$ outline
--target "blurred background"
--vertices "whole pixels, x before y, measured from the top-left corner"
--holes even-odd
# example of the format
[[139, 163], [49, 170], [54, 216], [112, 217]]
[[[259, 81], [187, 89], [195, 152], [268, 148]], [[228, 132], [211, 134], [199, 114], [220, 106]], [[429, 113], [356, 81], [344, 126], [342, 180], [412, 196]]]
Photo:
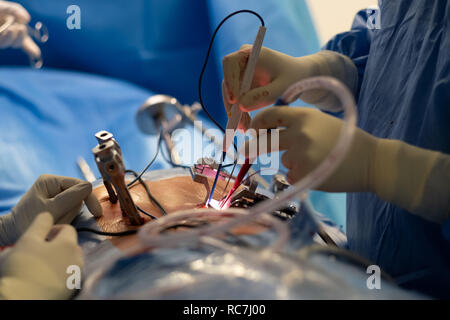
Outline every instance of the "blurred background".
[[377, 5], [378, 0], [343, 0], [339, 1], [327, 0], [305, 0], [309, 8], [313, 22], [317, 32], [320, 45], [324, 44], [336, 34], [349, 30], [356, 12], [362, 9]]

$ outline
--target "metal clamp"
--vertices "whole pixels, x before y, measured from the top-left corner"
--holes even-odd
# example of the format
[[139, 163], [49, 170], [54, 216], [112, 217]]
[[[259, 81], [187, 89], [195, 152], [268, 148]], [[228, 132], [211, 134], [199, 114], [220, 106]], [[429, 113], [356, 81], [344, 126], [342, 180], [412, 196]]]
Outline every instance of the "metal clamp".
[[[128, 217], [132, 225], [142, 225], [144, 221], [139, 214], [130, 194], [125, 182], [125, 169], [120, 148], [112, 136], [109, 139], [95, 147], [92, 151], [94, 155], [97, 166], [102, 176], [105, 186], [107, 189], [112, 203], [116, 203], [118, 199], [124, 216]], [[113, 194], [114, 199], [111, 198]], [[112, 187], [114, 187], [115, 193]]]
[[[109, 196], [109, 201], [114, 204], [118, 202], [118, 198], [105, 172], [99, 167], [99, 163], [97, 160], [97, 156], [95, 156], [95, 158], [97, 165], [102, 177], [104, 184]], [[120, 147], [114, 138], [112, 134], [107, 131], [103, 130], [96, 133], [95, 136], [98, 142], [99, 146], [109, 141], [113, 141], [114, 145], [115, 145], [116, 149], [120, 154], [122, 157], [122, 153]], [[95, 149], [96, 148], [94, 148], [93, 153]]]

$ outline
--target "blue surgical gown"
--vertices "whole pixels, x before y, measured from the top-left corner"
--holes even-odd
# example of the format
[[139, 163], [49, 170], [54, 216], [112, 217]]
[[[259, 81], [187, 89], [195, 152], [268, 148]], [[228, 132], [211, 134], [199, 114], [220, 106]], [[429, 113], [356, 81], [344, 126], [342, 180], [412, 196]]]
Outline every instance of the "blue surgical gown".
[[[339, 52], [348, 56], [353, 60], [359, 71], [359, 86], [357, 97], [359, 127], [380, 138], [397, 139], [416, 146], [449, 154], [450, 146], [450, 2], [442, 0], [399, 0], [380, 2], [379, 16], [369, 11], [361, 11], [357, 16], [351, 30], [338, 35], [325, 45], [325, 49]], [[349, 249], [373, 261], [393, 276], [400, 285], [440, 297], [450, 297], [450, 243], [445, 240], [442, 227], [411, 214], [405, 210], [385, 201], [370, 193], [353, 193], [347, 195], [347, 233]]]

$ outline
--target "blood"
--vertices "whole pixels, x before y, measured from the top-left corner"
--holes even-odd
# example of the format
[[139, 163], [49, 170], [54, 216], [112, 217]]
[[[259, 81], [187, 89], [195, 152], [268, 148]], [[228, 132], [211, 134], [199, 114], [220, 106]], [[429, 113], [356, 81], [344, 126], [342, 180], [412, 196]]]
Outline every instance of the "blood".
[[233, 186], [226, 197], [221, 203], [220, 205], [222, 209], [225, 209], [229, 207], [231, 199], [231, 197], [234, 192], [241, 184], [245, 176], [251, 167], [250, 160], [247, 158], [244, 163], [239, 172]]

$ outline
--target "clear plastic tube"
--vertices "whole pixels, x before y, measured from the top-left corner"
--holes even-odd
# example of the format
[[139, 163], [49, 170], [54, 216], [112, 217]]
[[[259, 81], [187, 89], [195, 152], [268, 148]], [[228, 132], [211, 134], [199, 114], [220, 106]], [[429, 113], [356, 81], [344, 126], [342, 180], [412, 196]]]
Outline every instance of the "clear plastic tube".
[[[202, 236], [211, 236], [224, 233], [242, 224], [248, 223], [267, 213], [280, 209], [286, 202], [302, 195], [306, 191], [319, 185], [331, 175], [344, 158], [351, 145], [356, 127], [356, 110], [354, 98], [346, 86], [336, 79], [329, 77], [314, 77], [297, 82], [287, 89], [281, 98], [287, 103], [291, 103], [298, 99], [299, 95], [306, 91], [316, 89], [327, 89], [332, 92], [339, 98], [344, 111], [344, 121], [338, 141], [328, 156], [312, 171], [290, 188], [277, 195], [277, 198], [264, 201], [256, 205], [238, 217], [227, 222], [184, 232], [166, 235], [159, 233], [167, 224], [183, 220], [192, 215], [198, 216], [202, 214], [207, 215], [212, 214], [235, 214], [237, 209], [229, 209], [218, 212], [212, 209], [198, 210], [189, 210], [171, 214], [141, 228], [138, 234], [144, 245], [155, 247], [163, 247], [172, 246], [178, 243], [195, 242]], [[271, 248], [279, 251], [281, 246], [277, 245]]]
[[[166, 219], [159, 219], [147, 224], [142, 227], [138, 233], [138, 237], [142, 245], [149, 247], [172, 247], [184, 241], [188, 233], [198, 233], [194, 231], [179, 232], [171, 234], [169, 237], [162, 237], [160, 232], [175, 222], [183, 221], [195, 218], [222, 217], [228, 217], [243, 216], [247, 215], [246, 209], [232, 208], [226, 210], [218, 211], [209, 207], [208, 209], [187, 210], [168, 215]], [[281, 221], [267, 214], [257, 216], [253, 221], [259, 221], [272, 227], [273, 227], [278, 236], [276, 240], [268, 249], [276, 251], [283, 249], [289, 238], [289, 232], [287, 226]], [[217, 225], [226, 225], [230, 222], [218, 222]], [[193, 238], [197, 240], [204, 234], [200, 234]], [[224, 233], [232, 228], [226, 228], [222, 230]], [[236, 221], [237, 218], [231, 219]]]
[[[225, 211], [218, 211], [213, 209], [197, 210], [193, 212], [187, 209], [186, 214], [179, 211], [174, 219], [165, 219], [162, 224], [159, 219], [145, 225], [146, 231], [138, 233], [139, 242], [131, 247], [118, 251], [109, 258], [108, 262], [106, 262], [86, 279], [83, 290], [83, 299], [103, 299], [109, 297], [99, 297], [95, 292], [95, 288], [104, 275], [108, 272], [117, 261], [123, 258], [133, 256], [158, 247], [174, 247], [180, 244], [185, 236], [184, 232], [180, 232], [173, 233], [168, 242], [155, 242], [153, 236], [157, 234], [157, 238], [164, 239], [158, 235], [161, 231], [172, 225], [174, 221], [181, 222], [187, 222], [191, 219], [214, 217], [232, 217], [246, 214], [245, 209], [231, 208]], [[265, 214], [258, 217], [254, 220], [273, 227], [278, 236], [276, 240], [266, 251], [267, 253], [272, 252], [276, 252], [284, 248], [289, 239], [289, 232], [286, 224], [270, 215]], [[222, 240], [210, 237], [200, 236], [195, 238], [199, 245], [205, 244], [236, 253], [241, 249], [229, 244]], [[153, 294], [157, 297], [162, 295], [163, 289], [152, 289], [145, 293], [139, 292], [136, 297], [151, 297]], [[135, 298], [128, 295], [113, 298]], [[181, 237], [176, 237], [179, 233]], [[172, 215], [166, 216], [171, 217]]]

